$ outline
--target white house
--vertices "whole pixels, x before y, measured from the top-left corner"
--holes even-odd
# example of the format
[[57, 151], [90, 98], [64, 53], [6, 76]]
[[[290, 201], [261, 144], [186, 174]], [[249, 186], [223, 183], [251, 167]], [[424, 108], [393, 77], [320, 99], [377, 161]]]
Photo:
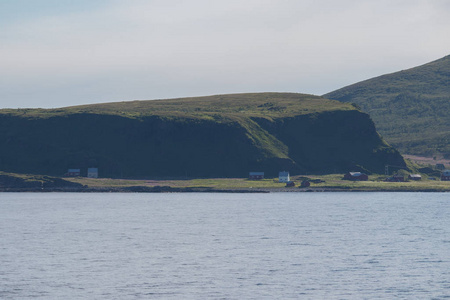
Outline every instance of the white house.
[[90, 178], [98, 178], [98, 168], [88, 168], [87, 177]]
[[281, 171], [283, 172], [279, 172], [279, 182], [286, 183], [290, 181], [290, 176], [289, 172], [285, 171]]

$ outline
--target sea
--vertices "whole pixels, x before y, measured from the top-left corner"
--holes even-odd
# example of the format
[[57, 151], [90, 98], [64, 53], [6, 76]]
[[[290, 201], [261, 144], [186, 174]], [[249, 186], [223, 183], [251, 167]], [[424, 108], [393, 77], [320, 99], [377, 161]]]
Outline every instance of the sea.
[[296, 193], [241, 194], [211, 193], [0, 193], [0, 299], [450, 299], [450, 193], [413, 193], [304, 192]]

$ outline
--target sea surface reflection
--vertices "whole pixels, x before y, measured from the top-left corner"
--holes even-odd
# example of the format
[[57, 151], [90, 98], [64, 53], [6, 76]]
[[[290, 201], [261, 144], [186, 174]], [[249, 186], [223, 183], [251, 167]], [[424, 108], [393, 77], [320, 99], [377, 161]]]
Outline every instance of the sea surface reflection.
[[298, 299], [357, 299], [366, 298], [441, 299], [450, 297], [450, 194], [440, 193], [282, 193], [260, 194], [107, 194], [33, 193], [0, 193], [0, 299], [40, 298], [45, 299]]

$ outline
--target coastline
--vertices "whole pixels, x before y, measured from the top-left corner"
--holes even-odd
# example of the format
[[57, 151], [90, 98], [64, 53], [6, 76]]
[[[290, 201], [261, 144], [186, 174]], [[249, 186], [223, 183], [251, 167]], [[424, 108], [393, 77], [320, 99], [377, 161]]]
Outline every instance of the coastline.
[[57, 188], [0, 188], [0, 193], [285, 193], [336, 192], [340, 193], [345, 192], [416, 192], [443, 193], [450, 192], [449, 190], [433, 189], [379, 189], [357, 188], [322, 187], [302, 188], [258, 188], [224, 189], [217, 189], [205, 187], [181, 187], [183, 188], [166, 186], [160, 187], [132, 186], [134, 187], [97, 187], [71, 188], [65, 188], [61, 187]]
[[[250, 180], [246, 178], [196, 178], [174, 179], [128, 179], [94, 178], [77, 177], [71, 178], [61, 178], [42, 175], [31, 175], [0, 173], [0, 192], [58, 192], [81, 193], [280, 193], [329, 192], [450, 192], [450, 181], [433, 180], [426, 178], [422, 180], [410, 180], [402, 182], [386, 182], [383, 175], [371, 175], [368, 181], [353, 181], [345, 180], [341, 174], [332, 174], [308, 176], [294, 176], [290, 178], [293, 186], [289, 186], [275, 178], [271, 178], [256, 180]], [[309, 186], [302, 187], [302, 183], [306, 180], [310, 182]]]

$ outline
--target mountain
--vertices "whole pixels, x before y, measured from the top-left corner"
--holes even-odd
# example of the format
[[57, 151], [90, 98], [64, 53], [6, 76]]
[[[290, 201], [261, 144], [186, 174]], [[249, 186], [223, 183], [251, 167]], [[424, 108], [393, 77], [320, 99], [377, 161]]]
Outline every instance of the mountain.
[[378, 130], [389, 143], [405, 154], [412, 154], [428, 156], [443, 156], [450, 159], [450, 123], [448, 117], [450, 113], [450, 55], [446, 57], [418, 67], [378, 77], [360, 82], [323, 95], [323, 97], [357, 104], [364, 111], [368, 113], [374, 121]]
[[405, 165], [403, 158], [396, 150], [384, 142], [378, 134], [370, 117], [356, 109], [353, 105], [309, 95], [290, 93], [256, 93], [162, 100], [122, 102], [51, 109], [0, 109], [0, 169], [7, 172], [35, 174], [62, 175], [70, 168], [80, 168], [85, 176], [87, 167], [98, 167], [100, 176], [137, 178], [142, 177], [247, 177], [249, 171], [265, 171], [267, 176], [277, 176], [279, 171], [286, 170], [294, 174], [344, 172], [351, 170], [365, 170], [371, 172], [383, 172], [385, 164]]

